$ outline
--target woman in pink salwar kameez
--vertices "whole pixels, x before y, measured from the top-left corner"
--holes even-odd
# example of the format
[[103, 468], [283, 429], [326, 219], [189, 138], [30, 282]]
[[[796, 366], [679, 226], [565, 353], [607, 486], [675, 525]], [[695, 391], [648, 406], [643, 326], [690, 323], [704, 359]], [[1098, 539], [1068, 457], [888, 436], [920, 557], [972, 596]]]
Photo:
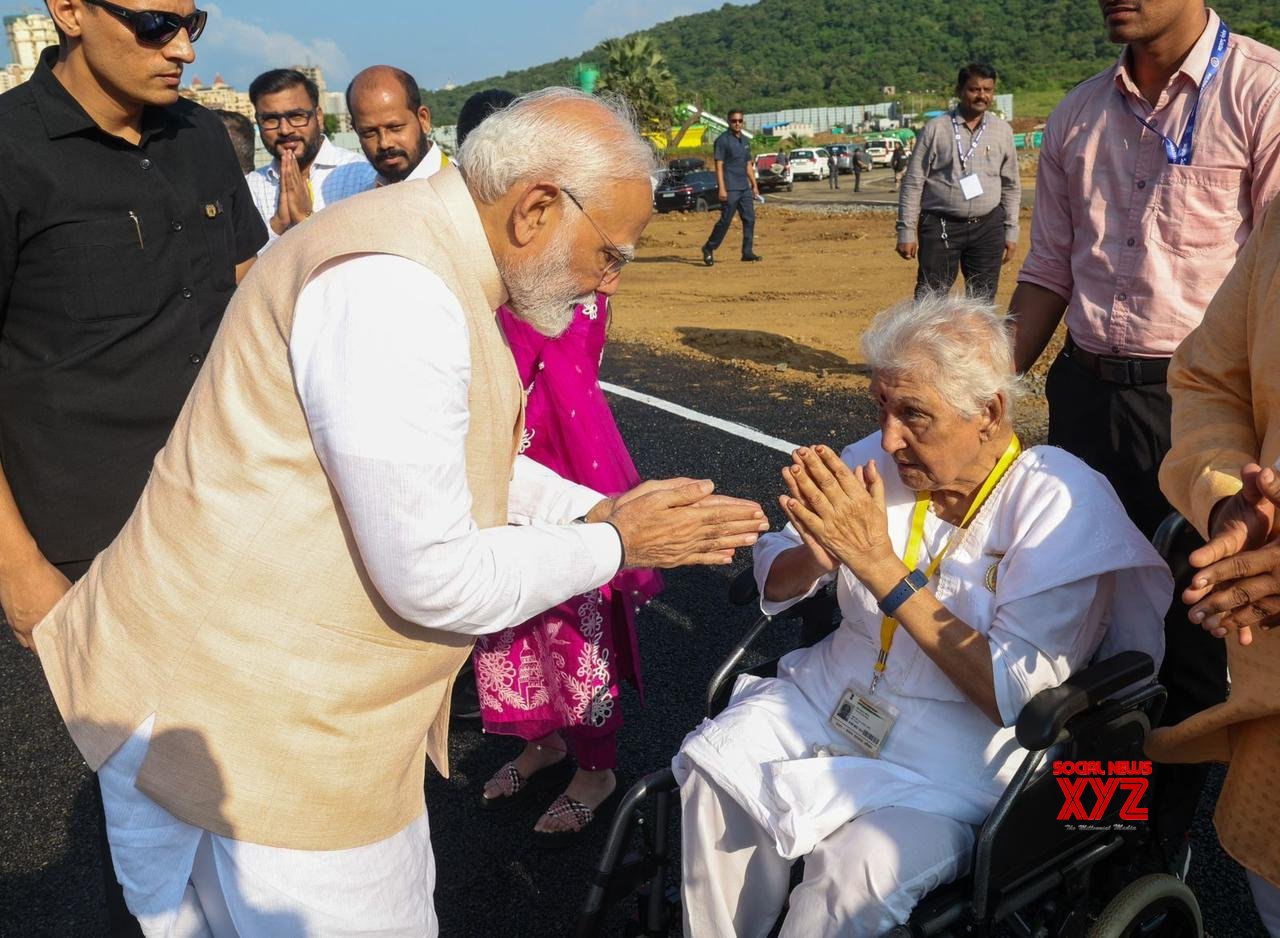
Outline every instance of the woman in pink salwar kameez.
[[[616, 737], [622, 721], [618, 690], [622, 679], [641, 689], [634, 612], [663, 588], [660, 576], [650, 570], [625, 570], [600, 589], [580, 595], [520, 625], [477, 640], [473, 661], [485, 732], [518, 736], [528, 742], [522, 754], [501, 768], [485, 786], [484, 803], [488, 808], [515, 802], [534, 774], [561, 761], [571, 750], [579, 768], [565, 791], [549, 807], [534, 827], [540, 839], [567, 843], [591, 821], [595, 811], [615, 790]], [[640, 481], [597, 379], [608, 326], [607, 296], [598, 293], [594, 303], [577, 306], [571, 325], [559, 339], [543, 336], [502, 307], [498, 319], [509, 341], [528, 400], [521, 452], [565, 477], [611, 497], [627, 491]]]

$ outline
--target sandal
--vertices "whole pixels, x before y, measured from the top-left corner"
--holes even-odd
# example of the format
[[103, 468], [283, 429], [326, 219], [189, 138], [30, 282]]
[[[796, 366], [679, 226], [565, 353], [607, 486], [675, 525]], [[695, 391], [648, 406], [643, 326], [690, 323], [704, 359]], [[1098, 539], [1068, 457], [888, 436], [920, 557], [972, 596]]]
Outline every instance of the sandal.
[[[560, 780], [567, 760], [563, 758], [526, 778], [516, 769], [514, 760], [508, 762], [498, 769], [485, 785], [486, 789], [492, 782], [498, 786], [500, 793], [497, 797], [487, 797], [482, 789], [480, 798], [481, 807], [488, 810], [509, 807], [522, 802], [535, 792], [551, 786]], [[554, 771], [559, 767], [561, 771]]]
[[612, 792], [594, 809], [583, 803], [571, 798], [565, 793], [561, 793], [544, 812], [544, 816], [551, 818], [570, 818], [574, 824], [570, 829], [558, 831], [532, 831], [534, 842], [543, 849], [553, 850], [567, 848], [581, 841], [588, 832], [592, 823], [599, 817], [611, 815], [623, 792], [623, 787], [620, 782]]

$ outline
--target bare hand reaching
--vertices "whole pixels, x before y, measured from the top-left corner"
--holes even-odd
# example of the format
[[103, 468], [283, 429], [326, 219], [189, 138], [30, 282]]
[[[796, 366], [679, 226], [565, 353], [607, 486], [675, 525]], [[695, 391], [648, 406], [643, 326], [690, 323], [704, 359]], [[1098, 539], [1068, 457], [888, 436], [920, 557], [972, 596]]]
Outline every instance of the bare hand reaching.
[[732, 562], [735, 549], [751, 546], [770, 525], [757, 502], [714, 494], [714, 485], [709, 481], [663, 480], [644, 484], [618, 498], [605, 519], [616, 527], [623, 541], [626, 567], [670, 568], [690, 564], [726, 564]]
[[0, 605], [17, 641], [25, 648], [35, 651], [32, 634], [35, 627], [48, 613], [70, 587], [70, 581], [55, 567], [41, 556], [0, 577]]

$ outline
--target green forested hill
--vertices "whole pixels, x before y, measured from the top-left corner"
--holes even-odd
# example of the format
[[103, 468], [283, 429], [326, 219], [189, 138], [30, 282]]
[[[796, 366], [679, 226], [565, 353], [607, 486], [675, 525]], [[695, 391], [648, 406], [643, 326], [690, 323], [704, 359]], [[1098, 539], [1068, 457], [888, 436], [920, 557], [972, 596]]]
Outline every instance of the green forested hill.
[[[974, 59], [992, 62], [1002, 74], [1002, 90], [1046, 90], [1069, 87], [1113, 61], [1117, 50], [1107, 40], [1096, 0], [761, 0], [748, 6], [724, 5], [718, 10], [677, 18], [644, 31], [665, 55], [683, 98], [703, 96], [710, 111], [738, 105], [748, 111], [879, 101], [882, 85], [895, 85], [899, 93], [949, 89], [959, 65]], [[477, 90], [493, 86], [520, 92], [549, 85], [570, 83], [573, 66], [580, 61], [604, 62], [597, 48], [577, 56], [425, 95], [437, 123], [452, 123], [462, 102]], [[1280, 4], [1274, 0], [1218, 0], [1213, 4], [1232, 28], [1274, 43], [1280, 38]]]

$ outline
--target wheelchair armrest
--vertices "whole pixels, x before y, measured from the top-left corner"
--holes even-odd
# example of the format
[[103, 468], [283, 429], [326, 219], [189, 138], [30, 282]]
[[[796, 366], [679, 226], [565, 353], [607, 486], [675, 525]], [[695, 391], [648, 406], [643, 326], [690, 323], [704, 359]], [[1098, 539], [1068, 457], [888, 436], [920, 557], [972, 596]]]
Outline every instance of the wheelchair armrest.
[[736, 606], [744, 606], [752, 604], [758, 599], [759, 593], [752, 566], [742, 571], [734, 578], [729, 587], [729, 601]]
[[1021, 746], [1032, 751], [1043, 751], [1057, 742], [1067, 722], [1119, 691], [1154, 674], [1154, 664], [1150, 656], [1138, 651], [1125, 651], [1089, 666], [1068, 678], [1063, 684], [1040, 692], [1027, 703], [1018, 715], [1016, 726], [1016, 738]]

